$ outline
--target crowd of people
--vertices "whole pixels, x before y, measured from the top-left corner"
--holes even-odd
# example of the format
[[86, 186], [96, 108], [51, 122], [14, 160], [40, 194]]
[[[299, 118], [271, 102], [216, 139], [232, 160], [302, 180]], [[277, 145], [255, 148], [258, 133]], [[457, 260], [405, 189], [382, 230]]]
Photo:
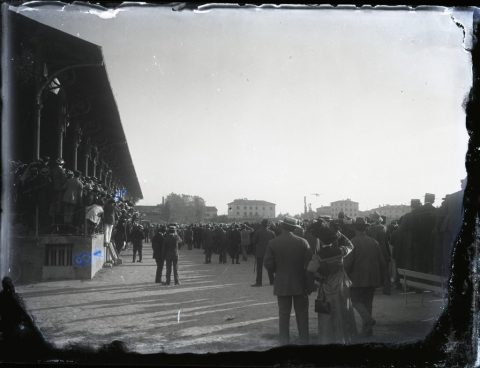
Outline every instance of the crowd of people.
[[[116, 197], [115, 188], [106, 184], [105, 180], [101, 180], [95, 177], [87, 177], [77, 170], [73, 171], [65, 168], [63, 159], [52, 159], [45, 157], [27, 164], [17, 161], [11, 162], [10, 170], [13, 180], [12, 196], [14, 220], [14, 225], [22, 227], [23, 233], [30, 233], [37, 231], [41, 234], [59, 233], [64, 234], [81, 234], [85, 232], [103, 230], [97, 217], [102, 213], [98, 208], [115, 199], [117, 210], [124, 211], [125, 215], [133, 215], [133, 204]], [[85, 219], [93, 223], [88, 225], [88, 229], [85, 228]]]
[[[397, 269], [402, 268], [435, 275], [448, 275], [451, 250], [462, 220], [462, 197], [466, 182], [462, 180], [462, 191], [446, 197], [440, 207], [434, 207], [435, 195], [426, 193], [423, 206], [418, 199], [411, 202], [411, 212], [387, 224], [387, 219], [376, 211], [367, 217], [350, 218], [341, 213], [334, 219], [325, 217], [300, 221], [288, 216], [277, 222], [264, 220], [259, 223], [203, 224], [154, 224], [144, 221], [131, 203], [115, 196], [114, 191], [95, 178], [82, 177], [81, 172], [65, 170], [61, 159], [51, 160], [47, 158], [29, 164], [13, 163], [12, 170], [14, 181], [14, 198], [17, 220], [32, 229], [36, 210], [40, 232], [79, 234], [104, 233], [105, 244], [112, 243], [119, 254], [131, 242], [133, 249], [132, 262], [142, 262], [144, 242], [151, 242], [156, 265], [155, 282], [170, 286], [172, 275], [175, 286], [180, 284], [178, 265], [179, 249], [184, 246], [187, 250], [198, 249], [203, 251], [205, 264], [211, 264], [215, 254], [219, 263], [236, 265], [248, 260], [248, 255], [254, 255], [256, 276], [252, 287], [262, 287], [263, 269], [267, 271], [269, 281], [278, 300], [280, 341], [288, 344], [290, 312], [294, 306], [301, 343], [308, 343], [308, 295], [316, 291], [315, 311], [318, 315], [319, 343], [349, 343], [358, 336], [372, 336], [375, 322], [372, 311], [375, 291], [379, 287], [386, 296], [391, 294], [392, 284], [401, 287]], [[361, 331], [357, 332], [353, 309], [361, 318]]]
[[[376, 288], [386, 285], [385, 278], [389, 278], [387, 270], [387, 255], [374, 238], [383, 226], [378, 219], [369, 223], [361, 219], [349, 224], [349, 219], [341, 214], [339, 218], [334, 220], [321, 218], [314, 221], [300, 221], [288, 217], [276, 223], [265, 220], [259, 223], [231, 224], [198, 224], [182, 225], [174, 224], [149, 226], [154, 259], [156, 263], [155, 283], [171, 285], [172, 272], [175, 285], [180, 284], [178, 265], [179, 250], [183, 247], [188, 250], [197, 249], [203, 250], [205, 264], [212, 263], [212, 254], [218, 254], [218, 264], [226, 263], [227, 253], [233, 266], [247, 259], [249, 254], [255, 256], [256, 279], [251, 287], [262, 287], [263, 269], [267, 270], [269, 283], [274, 286], [274, 294], [278, 297], [280, 340], [286, 345], [289, 341], [289, 321], [292, 304], [295, 309], [301, 343], [308, 343], [308, 295], [318, 289], [317, 301], [323, 300], [329, 309], [318, 312], [319, 343], [349, 343], [357, 334], [352, 305], [362, 318], [363, 328], [360, 334], [370, 336], [375, 322], [372, 316], [373, 295]], [[137, 244], [133, 243], [134, 249], [133, 262], [135, 262], [135, 253], [141, 250], [145, 236], [139, 231]], [[166, 267], [165, 278], [162, 273]]]
[[[433, 207], [434, 195], [426, 194], [423, 206], [416, 200], [412, 201], [412, 211], [398, 220], [391, 221], [387, 226], [385, 217], [376, 212], [367, 217], [352, 219], [340, 212], [337, 218], [321, 217], [315, 220], [299, 220], [288, 217], [276, 222], [264, 220], [259, 223], [205, 224], [174, 224], [149, 226], [148, 232], [152, 242], [153, 253], [157, 266], [155, 282], [170, 286], [172, 271], [175, 285], [179, 284], [178, 257], [180, 248], [203, 250], [205, 263], [210, 264], [215, 253], [218, 257], [218, 263], [238, 264], [250, 255], [255, 256], [256, 279], [251, 287], [262, 287], [263, 269], [267, 270], [269, 283], [274, 286], [274, 293], [278, 298], [280, 339], [282, 343], [289, 343], [289, 321], [292, 304], [295, 310], [301, 343], [308, 343], [308, 295], [316, 291], [315, 311], [318, 315], [319, 343], [348, 343], [359, 337], [371, 337], [376, 322], [373, 316], [373, 310], [375, 290], [380, 288], [384, 295], [391, 295], [393, 285], [402, 289], [396, 268], [401, 267], [432, 274], [436, 270], [433, 266], [437, 263], [437, 270], [444, 272], [448, 269], [451, 246], [447, 244], [453, 235], [444, 231], [445, 223], [453, 222], [451, 210], [443, 205], [439, 208]], [[357, 331], [354, 309], [360, 317], [361, 330]], [[440, 251], [446, 256], [442, 258], [435, 254], [442, 247], [449, 247]], [[165, 280], [161, 277], [166, 267]], [[460, 213], [456, 220], [462, 222]]]
[[104, 234], [105, 243], [113, 242], [118, 253], [125, 248], [128, 241], [132, 241], [136, 236], [136, 230], [141, 225], [138, 211], [134, 209], [134, 204], [118, 195], [115, 188], [106, 184], [106, 182], [94, 177], [84, 177], [79, 170], [72, 171], [64, 168], [64, 160], [45, 157], [27, 164], [16, 161], [12, 162], [10, 169], [13, 179], [12, 197], [13, 201], [13, 225], [19, 228], [18, 233], [27, 234], [37, 232], [41, 234], [84, 235]]

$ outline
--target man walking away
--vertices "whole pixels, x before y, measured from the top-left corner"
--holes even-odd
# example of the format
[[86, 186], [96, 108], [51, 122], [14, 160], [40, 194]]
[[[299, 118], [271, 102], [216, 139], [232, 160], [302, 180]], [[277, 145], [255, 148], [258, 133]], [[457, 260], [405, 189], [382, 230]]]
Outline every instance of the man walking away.
[[242, 257], [243, 261], [247, 261], [247, 250], [250, 244], [250, 234], [251, 234], [253, 230], [245, 224], [244, 223], [240, 232], [241, 238], [241, 247]]
[[391, 295], [391, 283], [388, 264], [389, 266], [391, 256], [390, 251], [387, 240], [386, 227], [382, 223], [382, 218], [380, 214], [376, 211], [372, 214], [373, 224], [366, 230], [366, 234], [370, 237], [376, 240], [379, 245], [381, 253], [387, 266], [385, 269], [385, 274], [383, 277], [384, 282], [383, 289], [383, 294], [387, 295]]
[[133, 228], [131, 234], [131, 239], [133, 246], [133, 259], [132, 263], [135, 263], [136, 257], [137, 252], [139, 256], [139, 258], [138, 262], [142, 263], [142, 252], [144, 235], [143, 226], [137, 223], [133, 223]]
[[214, 248], [215, 244], [214, 243], [214, 235], [213, 231], [209, 225], [207, 225], [204, 230], [203, 236], [205, 251], [204, 249], [205, 255], [205, 262], [206, 264], [211, 263], [211, 258]]
[[192, 250], [193, 240], [193, 236], [192, 225], [191, 225], [187, 227], [184, 232], [184, 237], [183, 239], [185, 243], [187, 246], [188, 250]]
[[[262, 220], [260, 228], [254, 233], [253, 238], [253, 243], [255, 247], [256, 265], [256, 283], [250, 286], [257, 287], [262, 286], [263, 272], [263, 265], [266, 248], [269, 241], [275, 238], [274, 232], [268, 229], [268, 219]], [[268, 274], [270, 285], [273, 285], [274, 279], [274, 275], [272, 271], [268, 271]]]
[[283, 344], [289, 344], [289, 328], [291, 308], [293, 302], [299, 334], [301, 344], [308, 344], [309, 337], [308, 316], [308, 294], [306, 280], [306, 268], [312, 256], [310, 251], [308, 241], [291, 233], [298, 227], [297, 222], [294, 218], [286, 217], [281, 222], [281, 232], [278, 237], [269, 241], [266, 251], [264, 260], [264, 264], [267, 270], [274, 273], [274, 295], [276, 295], [278, 300], [279, 316], [279, 328], [280, 342]]
[[363, 328], [362, 329], [362, 335], [366, 337], [372, 336], [373, 332], [373, 327], [376, 322], [372, 316], [372, 307], [375, 289], [383, 285], [383, 278], [386, 274], [386, 264], [378, 242], [374, 239], [366, 235], [366, 224], [363, 218], [357, 218], [355, 224], [355, 228], [357, 235], [350, 240], [354, 246], [353, 250], [344, 260], [344, 266], [346, 271], [352, 282], [350, 292], [353, 306], [361, 316]]
[[162, 280], [162, 274], [165, 261], [164, 256], [164, 248], [163, 250], [164, 237], [159, 228], [157, 228], [155, 234], [152, 239], [153, 258], [154, 258], [157, 265], [156, 273], [155, 278], [155, 283], [162, 283], [161, 278]]
[[179, 244], [183, 241], [176, 232], [176, 227], [170, 225], [164, 240], [164, 256], [166, 263], [166, 285], [170, 285], [172, 268], [173, 268], [175, 286], [179, 284], [178, 269], [178, 254]]
[[223, 264], [227, 263], [227, 255], [226, 257], [227, 249], [227, 244], [226, 233], [221, 226], [218, 226], [215, 231], [215, 237], [214, 237], [217, 250], [218, 248], [219, 258], [219, 263]]
[[229, 254], [231, 258], [232, 264], [236, 263], [237, 264], [241, 263], [239, 261], [240, 249], [241, 237], [240, 233], [239, 228], [237, 225], [233, 224], [231, 228], [229, 233], [227, 233], [228, 240]]

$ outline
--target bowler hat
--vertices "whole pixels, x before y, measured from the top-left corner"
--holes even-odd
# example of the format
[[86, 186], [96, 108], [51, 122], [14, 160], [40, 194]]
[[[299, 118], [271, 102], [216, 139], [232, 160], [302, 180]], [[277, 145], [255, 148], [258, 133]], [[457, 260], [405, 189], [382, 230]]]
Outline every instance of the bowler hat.
[[289, 230], [291, 229], [292, 231], [297, 228], [301, 228], [298, 223], [298, 220], [294, 218], [287, 216], [286, 216], [281, 220], [279, 221], [281, 225], [285, 227], [288, 231]]
[[421, 206], [421, 202], [420, 199], [411, 199], [411, 204], [412, 208], [414, 206]]
[[426, 193], [425, 196], [425, 203], [433, 203], [435, 200], [435, 194], [430, 193]]
[[368, 225], [363, 217], [357, 217], [355, 220], [355, 228], [360, 231], [364, 231], [367, 227]]

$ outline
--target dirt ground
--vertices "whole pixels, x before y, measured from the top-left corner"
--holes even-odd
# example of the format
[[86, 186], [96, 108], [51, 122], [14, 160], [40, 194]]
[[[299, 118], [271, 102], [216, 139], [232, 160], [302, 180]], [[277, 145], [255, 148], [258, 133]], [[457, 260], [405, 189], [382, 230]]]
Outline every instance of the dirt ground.
[[[250, 286], [255, 280], [253, 255], [239, 264], [218, 264], [218, 255], [213, 256], [211, 264], [204, 264], [203, 252], [197, 249], [180, 251], [179, 268], [180, 286], [167, 286], [153, 283], [156, 268], [150, 244], [144, 244], [144, 263], [131, 263], [132, 253], [130, 248], [122, 253], [123, 264], [112, 268], [103, 268], [92, 280], [82, 281], [78, 280], [47, 282], [21, 286], [17, 288], [47, 339], [60, 347], [70, 343], [79, 343], [96, 346], [118, 340], [124, 341], [129, 349], [142, 353], [166, 352], [171, 353], [191, 352], [196, 353], [242, 350], [266, 350], [277, 345], [278, 315], [276, 298], [264, 272], [264, 287], [255, 288]], [[377, 342], [408, 342], [421, 339], [429, 332], [444, 306], [444, 300], [431, 294], [425, 295], [423, 305], [419, 294], [409, 293], [407, 305], [402, 293], [395, 290], [391, 296], [384, 295], [378, 289], [374, 301], [374, 317], [377, 322], [371, 340]], [[310, 324], [311, 342], [316, 343], [317, 316], [313, 311], [315, 294], [310, 295]], [[293, 311], [290, 326], [292, 344], [297, 341], [298, 334]]]

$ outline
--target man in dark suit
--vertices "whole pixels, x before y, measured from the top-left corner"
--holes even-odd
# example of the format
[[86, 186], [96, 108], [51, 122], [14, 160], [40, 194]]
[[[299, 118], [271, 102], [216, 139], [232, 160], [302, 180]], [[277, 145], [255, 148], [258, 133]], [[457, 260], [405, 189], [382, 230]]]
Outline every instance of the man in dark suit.
[[[261, 223], [261, 226], [254, 232], [253, 237], [253, 243], [255, 247], [256, 263], [256, 283], [250, 286], [257, 287], [262, 286], [263, 270], [263, 263], [266, 249], [269, 241], [275, 238], [274, 232], [268, 229], [268, 220], [264, 219]], [[274, 279], [274, 275], [272, 271], [268, 271], [268, 274], [270, 285], [273, 285]]]
[[389, 268], [390, 260], [391, 257], [390, 250], [387, 240], [387, 236], [386, 227], [382, 223], [382, 216], [376, 211], [370, 216], [373, 222], [366, 231], [366, 234], [377, 241], [380, 247], [381, 252], [384, 258], [386, 265], [385, 273], [384, 277], [383, 294], [387, 295], [391, 295], [391, 284]]
[[214, 248], [215, 245], [214, 240], [214, 235], [213, 230], [209, 227], [211, 226], [207, 225], [204, 230], [203, 235], [204, 248], [205, 256], [205, 262], [206, 264], [211, 263], [211, 258]]
[[176, 226], [169, 226], [167, 233], [164, 239], [164, 256], [166, 263], [166, 285], [170, 285], [172, 268], [173, 268], [175, 286], [179, 284], [178, 269], [178, 251], [180, 243], [182, 243], [182, 240], [176, 231]]
[[426, 193], [425, 198], [424, 205], [420, 207], [414, 220], [412, 232], [413, 251], [415, 255], [414, 259], [415, 263], [413, 269], [420, 272], [429, 273], [433, 273], [434, 269], [433, 265], [435, 257], [439, 257], [434, 252], [433, 236], [438, 213], [438, 209], [433, 206], [435, 199], [435, 195], [430, 193]]
[[224, 264], [227, 262], [227, 258], [226, 254], [227, 244], [226, 233], [220, 225], [215, 229], [214, 234], [214, 240], [216, 248], [219, 254], [219, 263]]
[[366, 229], [367, 225], [363, 218], [357, 218], [355, 224], [355, 228], [357, 235], [351, 239], [353, 246], [353, 250], [344, 260], [344, 267], [352, 282], [350, 293], [353, 306], [361, 316], [363, 324], [362, 333], [365, 336], [371, 336], [373, 325], [376, 323], [372, 316], [372, 307], [375, 289], [383, 284], [383, 279], [386, 274], [386, 263], [381, 251], [379, 243], [374, 239], [366, 234]]
[[238, 225], [234, 224], [232, 224], [229, 231], [227, 232], [228, 246], [228, 251], [232, 261], [232, 264], [237, 263], [235, 264], [239, 264], [240, 246], [241, 242], [241, 238], [240, 231]]
[[163, 268], [165, 261], [164, 256], [164, 252], [163, 247], [164, 237], [159, 228], [157, 228], [155, 234], [152, 239], [153, 258], [154, 258], [157, 265], [155, 280], [155, 283], [161, 283]]
[[183, 239], [185, 243], [187, 246], [188, 250], [192, 250], [193, 241], [193, 237], [192, 224], [185, 229]]
[[142, 263], [142, 259], [143, 241], [144, 237], [143, 226], [138, 223], [134, 223], [133, 226], [130, 236], [131, 236], [131, 240], [133, 244], [133, 258], [132, 263], [135, 263], [136, 257], [137, 252], [139, 256], [139, 258], [138, 262]]
[[286, 217], [281, 221], [281, 231], [279, 236], [269, 241], [266, 250], [264, 261], [264, 265], [267, 270], [274, 273], [274, 295], [276, 295], [278, 300], [279, 316], [279, 335], [281, 344], [288, 344], [290, 340], [289, 337], [289, 326], [292, 301], [294, 306], [300, 340], [301, 344], [307, 344], [309, 339], [308, 314], [308, 295], [306, 279], [306, 268], [312, 256], [308, 242], [304, 239], [291, 233], [298, 227], [297, 219]]

